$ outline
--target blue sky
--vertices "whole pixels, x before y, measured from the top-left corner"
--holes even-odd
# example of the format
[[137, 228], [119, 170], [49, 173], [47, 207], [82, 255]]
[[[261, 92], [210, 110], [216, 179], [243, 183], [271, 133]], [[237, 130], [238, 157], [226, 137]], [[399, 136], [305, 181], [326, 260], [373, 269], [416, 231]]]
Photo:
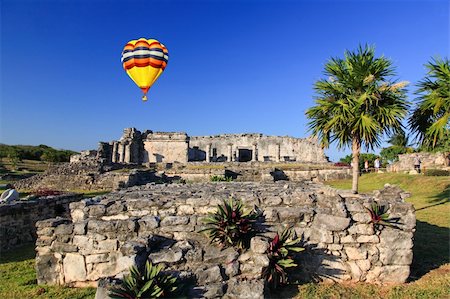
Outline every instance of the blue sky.
[[[58, 148], [78, 150], [97, 148], [97, 142], [118, 139], [125, 127], [163, 131], [183, 131], [192, 136], [225, 133], [255, 132], [272, 135], [308, 136], [305, 110], [314, 104], [313, 83], [322, 77], [324, 64], [332, 56], [342, 56], [346, 49], [354, 49], [361, 43], [375, 44], [377, 55], [384, 55], [392, 60], [397, 68], [397, 78], [415, 83], [425, 75], [424, 65], [433, 55], [449, 56], [449, 1], [159, 1], [47, 1], [1, 0], [1, 121], [0, 142], [8, 144], [45, 144]], [[120, 60], [122, 48], [129, 40], [142, 37], [156, 38], [167, 46], [170, 55], [168, 67], [150, 91], [148, 102], [142, 103], [140, 91], [124, 72]], [[326, 152], [334, 161], [351, 151], [338, 152], [333, 146]]]

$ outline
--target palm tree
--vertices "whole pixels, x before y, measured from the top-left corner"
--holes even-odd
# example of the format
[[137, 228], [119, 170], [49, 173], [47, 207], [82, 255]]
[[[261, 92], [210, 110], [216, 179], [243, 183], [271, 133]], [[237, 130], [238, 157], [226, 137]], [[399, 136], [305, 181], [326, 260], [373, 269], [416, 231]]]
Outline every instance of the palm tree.
[[416, 99], [416, 106], [409, 120], [409, 124], [413, 132], [416, 133], [416, 138], [425, 149], [433, 149], [442, 144], [450, 140], [450, 126], [449, 122], [450, 118], [450, 63], [448, 59], [435, 58], [425, 65], [428, 70], [427, 76], [417, 84], [418, 89], [415, 93], [419, 96]]
[[383, 136], [387, 134], [391, 135], [402, 128], [401, 121], [407, 113], [408, 105], [406, 98], [406, 88], [407, 82], [400, 82], [396, 83], [388, 78], [394, 75], [394, 68], [390, 60], [383, 57], [375, 58], [374, 48], [366, 45], [365, 47], [359, 46], [356, 52], [346, 51], [344, 59], [338, 58], [332, 58], [326, 63], [324, 74], [329, 78], [319, 80], [315, 83], [314, 88], [317, 94], [316, 105], [306, 111], [306, 115], [310, 119], [309, 128], [313, 135], [317, 136], [323, 147], [328, 147], [330, 143], [335, 142], [340, 149], [351, 145], [352, 151], [353, 175], [352, 192], [358, 193], [359, 157], [362, 145], [370, 150], [380, 145]]

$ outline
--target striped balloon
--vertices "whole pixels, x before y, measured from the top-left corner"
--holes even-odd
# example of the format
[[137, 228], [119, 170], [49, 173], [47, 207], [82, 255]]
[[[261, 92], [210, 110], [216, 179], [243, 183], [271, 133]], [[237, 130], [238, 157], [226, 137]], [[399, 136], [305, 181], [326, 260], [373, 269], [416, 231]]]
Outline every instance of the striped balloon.
[[147, 39], [141, 38], [137, 40], [132, 40], [126, 44], [123, 50], [121, 59], [124, 69], [130, 77], [139, 87], [143, 91], [144, 95], [142, 99], [145, 101], [147, 100], [146, 94], [150, 88], [162, 73], [167, 65], [168, 61], [168, 51], [166, 47], [155, 39]]

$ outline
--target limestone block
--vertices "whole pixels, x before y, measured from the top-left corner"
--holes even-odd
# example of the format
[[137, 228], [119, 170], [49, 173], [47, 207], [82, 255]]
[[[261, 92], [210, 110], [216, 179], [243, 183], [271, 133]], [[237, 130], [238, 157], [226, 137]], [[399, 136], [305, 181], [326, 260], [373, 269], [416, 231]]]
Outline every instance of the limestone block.
[[193, 207], [189, 205], [180, 205], [177, 209], [177, 215], [193, 215], [195, 212]]
[[184, 225], [188, 224], [189, 220], [189, 217], [185, 216], [167, 216], [161, 220], [161, 227], [179, 225]]
[[111, 240], [107, 239], [109, 240], [99, 241], [97, 245], [95, 246], [98, 252], [107, 252], [116, 251], [118, 247], [117, 240]]
[[106, 212], [106, 208], [105, 206], [100, 204], [95, 204], [97, 205], [93, 205], [89, 206], [89, 217], [92, 217], [97, 218], [103, 216]]
[[356, 213], [352, 214], [352, 218], [355, 222], [369, 224], [371, 220], [371, 218], [368, 212], [364, 212], [366, 213]]
[[54, 228], [54, 234], [57, 235], [68, 235], [72, 234], [73, 228], [73, 224], [61, 224]]
[[348, 229], [349, 234], [354, 235], [358, 234], [361, 235], [373, 235], [374, 233], [373, 225], [371, 224], [355, 224], [351, 226]]
[[387, 283], [404, 283], [407, 279], [409, 277], [410, 271], [410, 267], [408, 266], [401, 266], [395, 265], [397, 266], [385, 266], [381, 267], [381, 272], [378, 278], [380, 282]]
[[269, 243], [267, 239], [267, 238], [262, 237], [258, 236], [257, 237], [253, 237], [250, 241], [250, 249], [255, 253], [265, 253], [267, 250], [269, 246]]
[[74, 237], [73, 235], [73, 240], [72, 242], [73, 244], [78, 246], [80, 250], [89, 251], [93, 250], [94, 244], [94, 240], [93, 240], [86, 236], [79, 235], [75, 235]]
[[71, 252], [76, 252], [78, 251], [78, 247], [76, 245], [65, 243], [63, 243], [55, 241], [56, 242], [53, 242], [51, 247], [54, 252], [64, 253]]
[[73, 234], [76, 235], [84, 235], [86, 232], [87, 225], [87, 221], [80, 221], [82, 222], [78, 222], [74, 223]]
[[217, 208], [216, 207], [206, 206], [198, 206], [200, 207], [195, 207], [195, 210], [196, 214], [204, 215], [216, 212]]
[[116, 263], [106, 262], [102, 263], [92, 264], [92, 271], [91, 269], [88, 275], [87, 273], [86, 279], [92, 281], [98, 280], [98, 279], [102, 278], [116, 275], [118, 273], [116, 270]]
[[297, 236], [302, 237], [311, 243], [326, 243], [328, 244], [333, 243], [333, 233], [330, 231], [316, 227], [311, 227], [313, 228], [295, 228], [295, 229]]
[[82, 209], [71, 209], [71, 216], [72, 220], [74, 223], [77, 222], [82, 221], [88, 218], [87, 212], [86, 214]]
[[400, 249], [392, 250], [389, 248], [383, 248], [383, 247], [379, 249], [380, 255], [380, 260], [383, 264], [384, 265], [410, 265], [412, 262], [413, 257], [413, 253], [411, 249]]
[[92, 263], [100, 263], [107, 262], [109, 259], [109, 255], [108, 253], [104, 253], [102, 254], [94, 254], [85, 256], [85, 260], [87, 264]]
[[37, 282], [40, 286], [42, 284], [55, 285], [63, 283], [62, 270], [62, 259], [58, 258], [52, 253], [46, 254], [38, 254], [35, 261], [37, 276]]
[[363, 273], [361, 269], [359, 267], [356, 261], [349, 261], [347, 263], [349, 267], [351, 276], [352, 276], [352, 281], [359, 282], [357, 281], [361, 281], [361, 280]]
[[218, 282], [222, 281], [222, 277], [220, 268], [216, 265], [205, 270], [201, 269], [198, 269], [195, 273], [197, 280], [198, 283], [202, 285], [203, 284]]
[[375, 235], [361, 235], [357, 237], [356, 240], [359, 243], [379, 243], [379, 236]]
[[347, 210], [351, 212], [366, 212], [362, 203], [360, 199], [356, 198], [346, 198], [345, 201]]
[[[269, 259], [267, 255], [265, 254], [254, 254], [252, 257], [252, 259], [255, 265], [261, 267], [265, 267], [269, 265]], [[257, 272], [260, 273], [260, 271]]]
[[185, 255], [185, 258], [188, 263], [194, 263], [201, 262], [203, 259], [203, 250], [200, 248], [194, 248], [192, 249], [187, 251]]
[[343, 244], [347, 244], [356, 243], [356, 238], [352, 235], [346, 235], [348, 236], [341, 237], [340, 242]]
[[264, 211], [264, 215], [266, 219], [266, 221], [271, 222], [278, 222], [279, 220], [279, 218], [278, 213], [276, 208], [265, 208]]
[[84, 257], [80, 254], [74, 253], [67, 253], [64, 258], [63, 262], [64, 276], [65, 283], [80, 281], [86, 281], [87, 279], [86, 274], [87, 276], [86, 270], [85, 261]]
[[225, 274], [229, 277], [233, 277], [239, 274], [239, 271], [240, 265], [238, 261], [233, 261], [233, 262], [225, 264], [224, 265]]
[[282, 198], [278, 196], [267, 196], [263, 199], [263, 203], [268, 206], [277, 206], [281, 204], [282, 202]]
[[357, 266], [362, 270], [360, 271], [366, 272], [370, 269], [371, 265], [371, 264], [369, 260], [356, 260], [356, 262]]
[[139, 230], [139, 234], [145, 231], [151, 231], [158, 227], [159, 227], [160, 219], [156, 216], [145, 216], [138, 220]]
[[[208, 284], [203, 287], [202, 297], [209, 299], [210, 298], [221, 298], [224, 294], [224, 285], [221, 283], [210, 283], [212, 284]], [[194, 297], [192, 298], [196, 298], [198, 297]]]
[[102, 215], [101, 220], [105, 221], [120, 220], [126, 220], [130, 219], [130, 216], [126, 214], [120, 213], [121, 214], [117, 214], [108, 216], [103, 216]]
[[264, 282], [262, 279], [250, 280], [240, 280], [233, 278], [228, 283], [228, 287], [227, 292], [223, 298], [226, 299], [232, 299], [236, 298], [243, 299], [264, 299]]
[[331, 231], [341, 231], [345, 229], [349, 226], [350, 222], [350, 218], [347, 218], [330, 215], [322, 214], [318, 214], [314, 216], [313, 226]]
[[369, 271], [368, 272], [366, 276], [366, 281], [370, 283], [379, 282], [379, 277], [382, 271], [382, 268], [379, 266], [375, 266], [374, 268]]
[[223, 264], [231, 262], [237, 259], [239, 255], [239, 254], [234, 248], [230, 247], [224, 250], [220, 250], [219, 248], [213, 246], [209, 246], [209, 247], [205, 249], [204, 260], [205, 263], [212, 263]]
[[350, 280], [351, 276], [348, 272], [348, 270], [345, 264], [342, 260], [337, 257], [331, 256], [327, 256], [321, 260], [321, 265], [317, 268], [316, 273], [323, 281], [328, 282], [343, 281]]
[[158, 252], [152, 253], [149, 255], [149, 259], [154, 263], [159, 263], [163, 262], [170, 263], [175, 263], [179, 262], [182, 258], [183, 257], [183, 253], [181, 249], [174, 249], [176, 250], [170, 249], [165, 249]]
[[37, 231], [37, 235], [40, 236], [53, 236], [54, 232], [54, 228], [52, 227], [46, 227], [42, 228], [38, 230]]
[[367, 250], [362, 248], [349, 247], [345, 247], [345, 252], [349, 260], [357, 260], [366, 259], [367, 257]]
[[393, 228], [385, 227], [380, 234], [380, 248], [382, 247], [389, 248], [393, 250], [398, 249], [408, 249], [412, 248], [413, 244], [412, 240], [413, 236], [413, 232], [404, 232]]

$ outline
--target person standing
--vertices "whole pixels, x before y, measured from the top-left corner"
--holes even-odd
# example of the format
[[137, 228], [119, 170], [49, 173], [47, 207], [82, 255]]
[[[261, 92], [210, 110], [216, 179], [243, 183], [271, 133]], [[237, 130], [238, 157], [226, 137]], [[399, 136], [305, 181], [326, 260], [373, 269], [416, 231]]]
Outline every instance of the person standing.
[[368, 160], [365, 160], [364, 165], [365, 172], [368, 173], [369, 171], [369, 164]]
[[378, 172], [379, 172], [380, 165], [380, 161], [378, 157], [377, 157], [374, 162], [375, 171]]
[[418, 155], [415, 155], [414, 160], [414, 168], [417, 172], [418, 173], [420, 174], [421, 173], [420, 164], [421, 166], [421, 161]]
[[9, 203], [13, 201], [19, 200], [19, 193], [16, 191], [14, 186], [10, 184], [7, 184], [6, 187], [7, 188], [0, 196], [0, 202], [4, 202]]

